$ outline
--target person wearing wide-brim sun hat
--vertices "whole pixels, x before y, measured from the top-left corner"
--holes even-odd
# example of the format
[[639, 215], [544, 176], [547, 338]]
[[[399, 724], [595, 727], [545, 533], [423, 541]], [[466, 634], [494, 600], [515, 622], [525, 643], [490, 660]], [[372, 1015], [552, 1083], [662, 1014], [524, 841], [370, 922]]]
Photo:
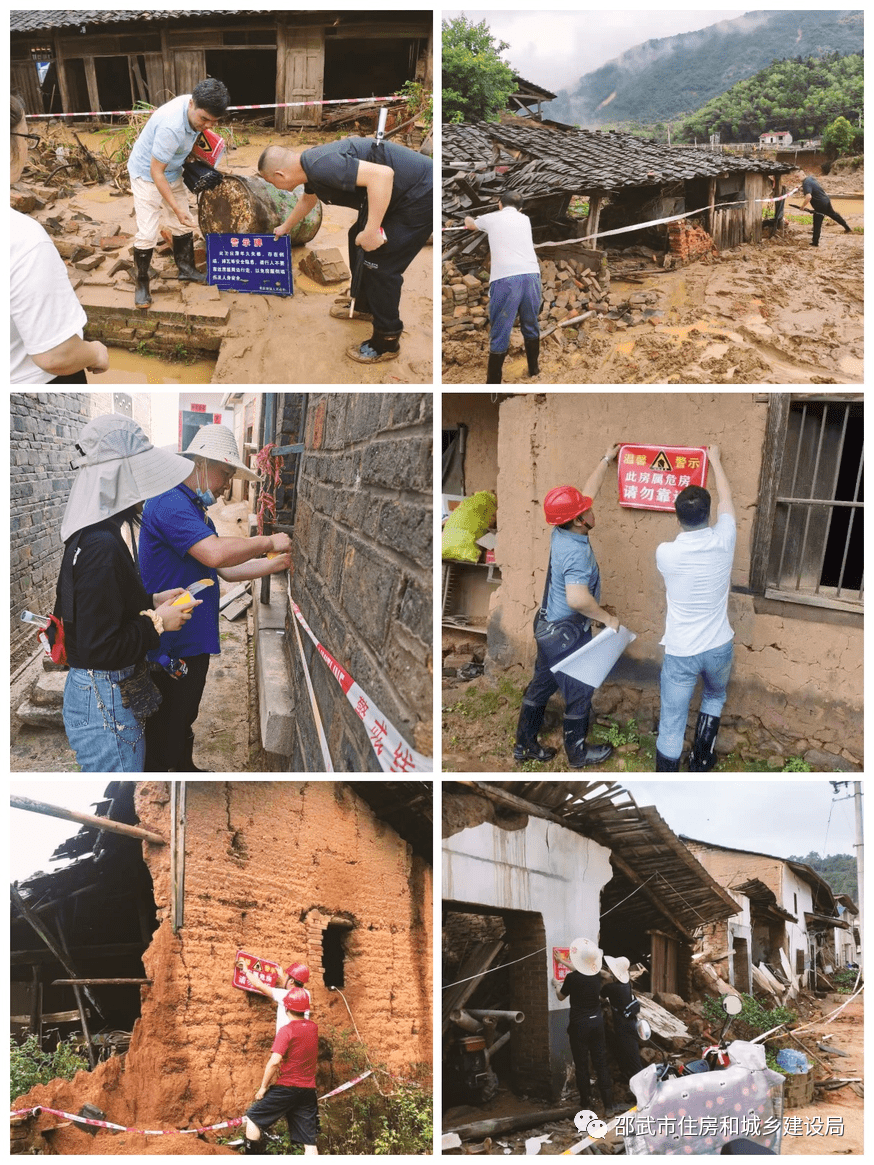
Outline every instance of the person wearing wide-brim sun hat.
[[575, 1068], [576, 1080], [582, 1108], [589, 1109], [591, 1101], [589, 1062], [590, 1057], [596, 1076], [605, 1116], [609, 1115], [613, 1108], [612, 1082], [607, 1057], [604, 1020], [600, 1004], [602, 952], [594, 941], [581, 936], [572, 942], [569, 949], [569, 960], [557, 954], [556, 958], [571, 970], [562, 983], [554, 982], [559, 1000], [570, 999], [568, 1035]]
[[[212, 424], [200, 427], [184, 452], [190, 472], [178, 485], [148, 502], [144, 510], [139, 552], [145, 586], [169, 585], [186, 587], [205, 578], [214, 583], [198, 593], [203, 603], [185, 629], [161, 636], [160, 652], [186, 661], [187, 674], [177, 679], [166, 672], [156, 672], [156, 681], [164, 699], [158, 712], [149, 722], [146, 740], [146, 771], [202, 771], [193, 763], [194, 725], [198, 715], [211, 657], [220, 653], [218, 578], [235, 583], [290, 569], [291, 540], [286, 534], [246, 537], [219, 536], [208, 510], [238, 474], [253, 482], [259, 477], [241, 458], [233, 432], [227, 426]], [[270, 552], [279, 556], [271, 559], [260, 557]]]
[[[154, 447], [136, 421], [118, 414], [107, 414], [90, 421], [79, 434], [72, 466], [77, 470], [60, 527], [65, 549], [58, 583], [55, 614], [62, 619], [68, 671], [65, 685], [63, 713], [65, 730], [82, 772], [143, 772], [145, 750], [144, 728], [156, 698], [146, 662], [147, 651], [158, 647], [161, 631], [175, 631], [189, 621], [196, 603], [174, 608], [171, 604], [182, 592], [181, 587], [157, 588], [149, 594], [139, 573], [134, 528], [143, 501], [175, 486], [186, 475], [186, 460]], [[130, 546], [123, 537], [122, 525], [130, 527]]]
[[626, 1082], [642, 1069], [636, 1024], [641, 1005], [634, 995], [630, 981], [630, 961], [623, 956], [619, 957], [604, 956], [604, 962], [612, 977], [612, 981], [602, 985], [601, 995], [609, 1001], [612, 1010], [613, 1030], [613, 1046], [617, 1062]]

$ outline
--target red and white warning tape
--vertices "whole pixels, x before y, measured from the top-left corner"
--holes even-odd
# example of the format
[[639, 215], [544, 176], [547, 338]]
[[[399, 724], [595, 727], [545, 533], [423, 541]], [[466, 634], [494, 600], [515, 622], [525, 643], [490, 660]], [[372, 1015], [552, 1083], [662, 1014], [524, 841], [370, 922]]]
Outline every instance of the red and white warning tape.
[[[228, 112], [255, 109], [267, 109], [364, 103], [383, 101], [406, 101], [404, 97], [396, 95], [391, 96], [367, 97], [283, 103], [232, 106], [228, 107]], [[144, 110], [100, 110], [72, 113], [26, 114], [27, 120], [50, 119], [68, 117], [112, 116], [127, 116], [144, 112]]]
[[[243, 1116], [207, 1126], [179, 1130], [175, 1129], [153, 1130], [133, 1128], [105, 1121], [88, 1118], [42, 1106], [12, 1111], [11, 1116], [46, 1113], [78, 1123], [117, 1131], [130, 1132], [144, 1135], [197, 1134], [241, 1125], [246, 1118]], [[370, 1076], [373, 1073], [369, 1070], [317, 1099], [322, 1101], [346, 1091]]]
[[406, 741], [354, 679], [319, 642], [293, 599], [289, 587], [289, 599], [294, 615], [315, 646], [346, 695], [348, 700], [367, 729], [370, 743], [384, 772], [433, 772], [433, 761], [410, 747]]

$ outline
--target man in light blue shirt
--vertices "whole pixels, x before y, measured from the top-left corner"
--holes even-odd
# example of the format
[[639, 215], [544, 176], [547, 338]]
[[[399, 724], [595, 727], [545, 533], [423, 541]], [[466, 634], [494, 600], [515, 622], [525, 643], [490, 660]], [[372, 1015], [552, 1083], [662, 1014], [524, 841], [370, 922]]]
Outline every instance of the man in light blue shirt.
[[230, 99], [228, 91], [222, 82], [210, 77], [195, 86], [192, 93], [179, 96], [154, 111], [133, 146], [128, 162], [137, 226], [133, 247], [135, 266], [135, 307], [145, 309], [152, 303], [149, 285], [149, 264], [158, 238], [163, 216], [172, 235], [174, 258], [179, 269], [179, 280], [205, 283], [207, 276], [196, 269], [194, 262], [193, 228], [197, 225], [189, 210], [188, 195], [182, 176], [182, 167], [202, 130], [213, 127], [227, 111]]

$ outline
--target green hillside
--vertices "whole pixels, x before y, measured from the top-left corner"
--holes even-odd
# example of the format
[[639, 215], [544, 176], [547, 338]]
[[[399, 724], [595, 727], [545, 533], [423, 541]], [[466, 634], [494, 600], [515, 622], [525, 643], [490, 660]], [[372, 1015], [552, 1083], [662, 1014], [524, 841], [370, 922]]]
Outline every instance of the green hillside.
[[557, 100], [544, 107], [546, 117], [587, 127], [633, 121], [649, 124], [688, 115], [777, 60], [863, 53], [863, 12], [859, 10], [769, 11], [750, 12], [735, 20], [720, 22], [700, 31], [647, 41], [580, 79], [574, 91], [560, 90]]
[[858, 905], [858, 896], [857, 865], [854, 857], [847, 854], [833, 855], [823, 858], [816, 852], [813, 851], [804, 856], [790, 855], [789, 860], [800, 862], [808, 865], [826, 881], [835, 895], [846, 894]]
[[824, 128], [840, 114], [856, 126], [864, 107], [863, 59], [860, 53], [841, 57], [834, 55], [823, 59], [794, 59], [778, 61], [716, 97], [674, 129], [678, 140], [706, 140], [711, 133], [719, 133], [723, 141], [757, 141], [760, 134], [768, 130], [789, 130], [794, 140], [821, 134]]

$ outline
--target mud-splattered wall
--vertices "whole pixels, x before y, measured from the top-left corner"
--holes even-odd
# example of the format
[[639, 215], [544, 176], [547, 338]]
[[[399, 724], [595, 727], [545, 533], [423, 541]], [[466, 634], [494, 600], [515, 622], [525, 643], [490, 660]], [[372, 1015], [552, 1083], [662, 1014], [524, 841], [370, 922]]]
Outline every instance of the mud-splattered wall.
[[[69, 467], [79, 431], [94, 417], [114, 410], [112, 393], [38, 392], [12, 393], [10, 399], [10, 456], [11, 654], [11, 671], [32, 655], [38, 645], [34, 626], [20, 623], [21, 610], [27, 609], [44, 614], [52, 613], [55, 602], [55, 589], [63, 552], [60, 534], [61, 521], [75, 472]], [[150, 402], [147, 394], [116, 394], [127, 398], [116, 404], [116, 411], [128, 405], [135, 419], [147, 432], [150, 428]]]
[[[720, 445], [737, 515], [738, 535], [728, 612], [735, 635], [735, 659], [722, 733], [751, 726], [772, 751], [822, 749], [856, 763], [862, 758], [862, 669], [863, 631], [855, 616], [785, 603], [785, 613], [765, 613], [749, 590], [751, 550], [768, 410], [766, 394], [738, 393], [581, 393], [525, 394], [501, 403], [498, 435], [498, 490], [500, 513], [497, 557], [504, 579], [492, 598], [489, 628], [490, 662], [527, 680], [535, 649], [530, 626], [544, 587], [550, 532], [543, 518], [542, 501], [549, 488], [567, 482], [581, 487], [612, 442], [687, 445]], [[673, 514], [620, 508], [615, 470], [610, 468], [594, 507], [597, 524], [592, 537], [602, 576], [602, 598], [638, 636], [594, 700], [595, 712], [634, 715], [648, 732], [658, 712], [658, 680], [665, 612], [664, 584], [654, 562], [657, 544], [674, 539], [680, 530]]]
[[[171, 924], [169, 847], [143, 845], [152, 877], [160, 925], [142, 961], [153, 986], [142, 988], [142, 1010], [126, 1057], [105, 1062], [95, 1072], [33, 1090], [28, 1101], [75, 1112], [86, 1101], [100, 1106], [112, 1122], [142, 1128], [186, 1128], [239, 1116], [251, 1102], [268, 1058], [275, 1029], [275, 1008], [267, 999], [232, 987], [234, 956], [238, 948], [282, 963], [303, 958], [311, 968], [312, 1017], [335, 1052], [343, 1035], [355, 1036], [344, 1000], [325, 986], [321, 960], [321, 933], [332, 920], [346, 925], [343, 991], [370, 1058], [402, 1076], [408, 1064], [432, 1060], [432, 870], [345, 785], [333, 782], [187, 782], [184, 924], [174, 937]], [[170, 795], [168, 782], [142, 782], [137, 789], [136, 808], [143, 826], [170, 838]], [[349, 1078], [340, 1052], [332, 1059], [320, 1058], [317, 1081], [321, 1093]], [[72, 1129], [66, 1152], [113, 1151]]]

